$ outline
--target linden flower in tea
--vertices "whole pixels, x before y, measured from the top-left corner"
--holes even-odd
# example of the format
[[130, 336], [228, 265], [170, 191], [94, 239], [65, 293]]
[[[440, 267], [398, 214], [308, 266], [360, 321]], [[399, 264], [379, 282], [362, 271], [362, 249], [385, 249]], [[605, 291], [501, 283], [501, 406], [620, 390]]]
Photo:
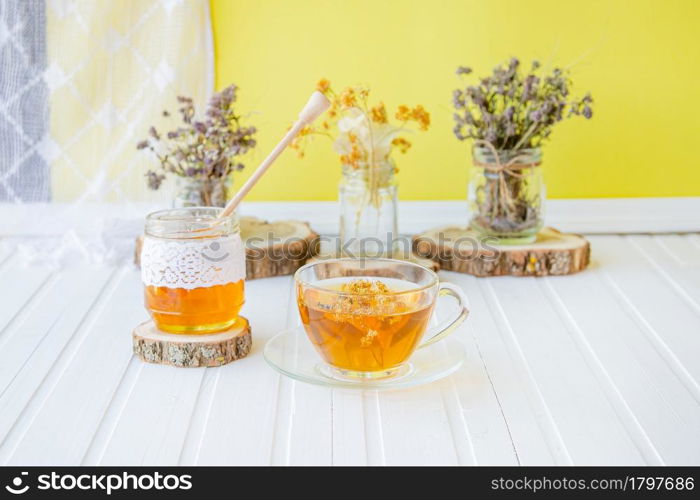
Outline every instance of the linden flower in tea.
[[374, 371], [385, 370], [398, 366], [406, 360], [417, 346], [427, 327], [433, 308], [432, 302], [425, 300], [425, 294], [419, 290], [409, 294], [416, 286], [403, 280], [388, 278], [380, 280], [368, 278], [335, 278], [318, 282], [324, 289], [310, 289], [299, 295], [299, 307], [304, 326], [312, 342], [322, 357], [334, 366], [357, 371]]

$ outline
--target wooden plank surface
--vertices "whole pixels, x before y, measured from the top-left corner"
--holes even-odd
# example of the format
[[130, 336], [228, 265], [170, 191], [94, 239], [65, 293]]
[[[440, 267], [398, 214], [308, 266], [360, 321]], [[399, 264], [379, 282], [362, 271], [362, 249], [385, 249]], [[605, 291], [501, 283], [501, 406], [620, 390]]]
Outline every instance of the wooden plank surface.
[[700, 258], [700, 238], [696, 235], [670, 235], [592, 236], [593, 260], [590, 270], [574, 276], [543, 278], [478, 278], [443, 271], [440, 278], [460, 286], [468, 296], [472, 314], [456, 334], [465, 348], [467, 363], [451, 377], [428, 386], [389, 392], [356, 392], [311, 386], [284, 378], [268, 367], [262, 356], [263, 344], [279, 331], [299, 324], [290, 276], [249, 282], [243, 314], [252, 321], [254, 350], [247, 358], [219, 368], [185, 369], [142, 364], [131, 356], [130, 333], [134, 325], [145, 319], [138, 271], [131, 267], [24, 268], [16, 256], [0, 249], [0, 464], [340, 464], [345, 465], [448, 464], [700, 464]]

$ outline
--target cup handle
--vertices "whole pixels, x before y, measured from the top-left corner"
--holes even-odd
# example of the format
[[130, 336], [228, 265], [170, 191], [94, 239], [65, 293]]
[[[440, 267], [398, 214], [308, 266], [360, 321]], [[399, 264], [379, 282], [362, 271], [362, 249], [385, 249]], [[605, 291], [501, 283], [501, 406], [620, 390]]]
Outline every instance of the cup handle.
[[454, 332], [454, 330], [462, 324], [469, 314], [469, 310], [466, 306], [467, 302], [467, 298], [461, 289], [454, 285], [447, 283], [439, 283], [438, 299], [442, 296], [452, 296], [457, 300], [459, 308], [457, 315], [453, 318], [445, 321], [435, 327], [429, 329], [425, 334], [429, 338], [417, 347], [422, 348], [441, 340]]

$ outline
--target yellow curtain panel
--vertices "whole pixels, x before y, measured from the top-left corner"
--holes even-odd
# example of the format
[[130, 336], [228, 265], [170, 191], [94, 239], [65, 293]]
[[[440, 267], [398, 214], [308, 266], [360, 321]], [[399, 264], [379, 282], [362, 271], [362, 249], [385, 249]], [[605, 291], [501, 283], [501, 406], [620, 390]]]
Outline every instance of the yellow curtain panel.
[[208, 0], [123, 0], [115, 1], [101, 0], [51, 1], [45, 5], [47, 55], [45, 79], [48, 88], [49, 134], [43, 146], [43, 153], [50, 164], [51, 198], [55, 201], [110, 201], [153, 200], [154, 194], [147, 190], [144, 174], [150, 158], [136, 151], [135, 144], [147, 134], [149, 126], [161, 123], [163, 109], [177, 110], [176, 95], [189, 95], [202, 104], [213, 89], [213, 51]]

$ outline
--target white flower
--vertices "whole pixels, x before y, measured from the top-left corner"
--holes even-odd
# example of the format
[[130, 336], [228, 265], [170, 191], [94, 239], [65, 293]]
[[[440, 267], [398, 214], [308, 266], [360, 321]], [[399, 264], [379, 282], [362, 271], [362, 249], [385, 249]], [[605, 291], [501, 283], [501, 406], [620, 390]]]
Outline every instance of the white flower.
[[373, 162], [379, 163], [387, 160], [391, 151], [392, 141], [401, 130], [387, 123], [381, 124], [370, 121], [359, 108], [352, 108], [347, 111], [345, 116], [338, 121], [339, 134], [334, 143], [334, 151], [341, 155], [351, 154], [352, 144], [350, 140], [350, 133], [355, 137], [360, 148], [365, 152], [368, 158], [372, 152]]

